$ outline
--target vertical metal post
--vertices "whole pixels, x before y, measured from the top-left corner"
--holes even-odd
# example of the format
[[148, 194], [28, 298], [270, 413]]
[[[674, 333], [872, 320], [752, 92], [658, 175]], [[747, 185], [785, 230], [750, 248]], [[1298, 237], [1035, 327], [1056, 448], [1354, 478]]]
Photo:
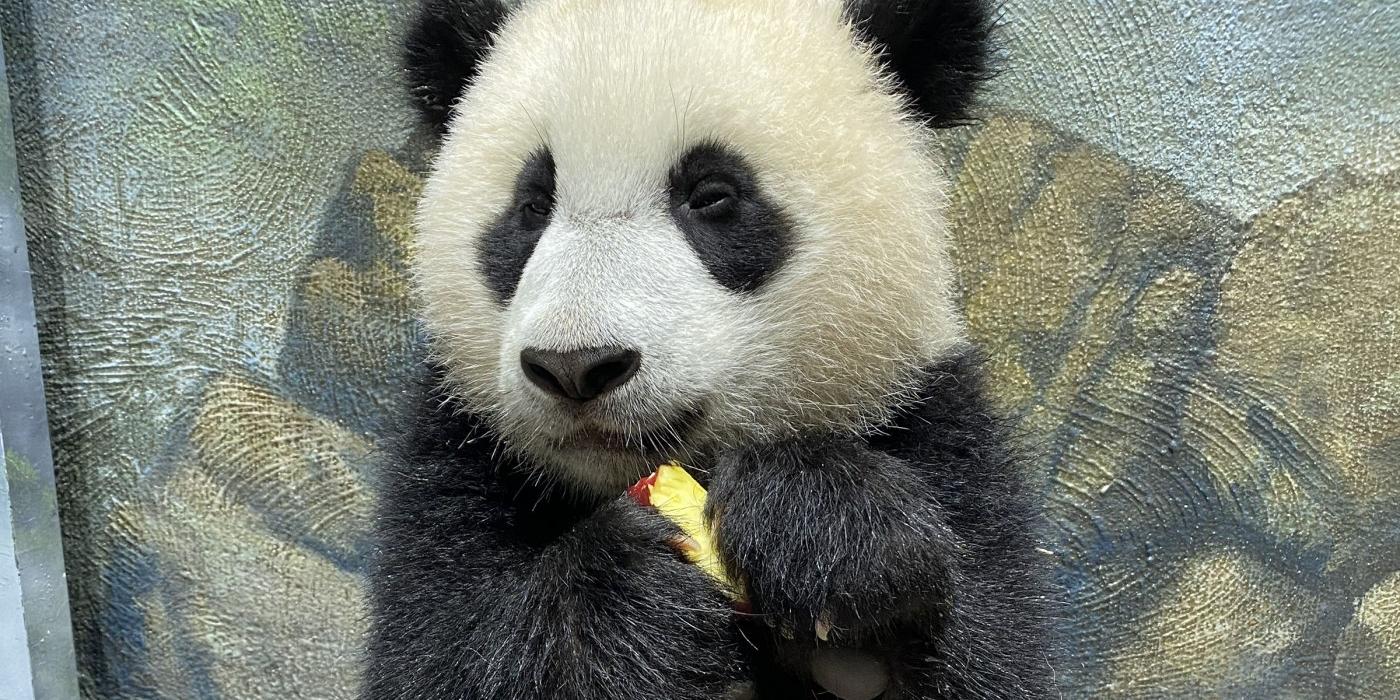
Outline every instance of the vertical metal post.
[[56, 503], [55, 480], [48, 433], [33, 300], [21, 206], [17, 164], [3, 50], [0, 50], [0, 700], [65, 700], [77, 698], [78, 690], [71, 624]]

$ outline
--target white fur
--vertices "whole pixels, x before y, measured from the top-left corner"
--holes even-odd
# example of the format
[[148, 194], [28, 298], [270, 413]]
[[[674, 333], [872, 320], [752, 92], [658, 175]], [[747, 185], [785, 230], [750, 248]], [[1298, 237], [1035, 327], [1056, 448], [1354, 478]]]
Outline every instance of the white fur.
[[[961, 325], [954, 308], [944, 220], [945, 184], [924, 133], [844, 19], [838, 0], [536, 0], [515, 11], [458, 107], [420, 205], [414, 266], [428, 329], [456, 390], [515, 446], [565, 470], [552, 475], [571, 485], [616, 490], [650, 469], [653, 457], [561, 449], [554, 444], [583, 424], [633, 435], [659, 427], [685, 408], [704, 406], [704, 421], [676, 458], [696, 459], [720, 445], [792, 436], [814, 430], [863, 431], [885, 418], [888, 404], [909, 392], [915, 373], [961, 339]], [[706, 139], [728, 145], [755, 167], [761, 185], [795, 225], [796, 244], [776, 275], [753, 294], [734, 294], [712, 280], [666, 211], [667, 172], [683, 152]], [[554, 217], [525, 269], [515, 298], [502, 310], [477, 271], [477, 241], [506, 205], [524, 159], [543, 145], [552, 149], [558, 171]], [[564, 349], [613, 344], [640, 350], [643, 368], [634, 380], [581, 410], [557, 404], [524, 380], [517, 357], [524, 346]]]

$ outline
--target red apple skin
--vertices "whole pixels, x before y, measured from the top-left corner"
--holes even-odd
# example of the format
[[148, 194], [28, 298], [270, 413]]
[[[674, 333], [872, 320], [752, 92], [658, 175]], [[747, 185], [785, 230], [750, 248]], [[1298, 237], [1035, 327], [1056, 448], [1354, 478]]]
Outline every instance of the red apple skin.
[[641, 506], [648, 507], [651, 505], [650, 500], [651, 487], [655, 484], [657, 477], [657, 472], [653, 473], [641, 479], [627, 490], [628, 495]]

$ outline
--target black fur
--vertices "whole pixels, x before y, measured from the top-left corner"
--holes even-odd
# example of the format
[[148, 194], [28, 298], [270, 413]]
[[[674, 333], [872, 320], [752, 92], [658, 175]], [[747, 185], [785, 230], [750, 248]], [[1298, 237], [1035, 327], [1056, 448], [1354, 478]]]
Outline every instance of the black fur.
[[490, 49], [493, 35], [509, 13], [500, 0], [423, 0], [406, 36], [403, 61], [411, 98], [425, 123], [441, 135], [446, 132], [452, 106], [475, 75], [479, 63]]
[[[927, 370], [925, 388], [918, 402], [900, 411], [890, 428], [860, 440], [834, 436], [748, 449], [721, 457], [715, 467], [709, 509], [715, 518], [721, 555], [730, 570], [744, 572], [756, 615], [777, 618], [776, 630], [756, 626], [748, 632], [778, 665], [762, 669], [759, 697], [808, 697], [804, 677], [819, 618], [833, 626], [829, 644], [874, 650], [893, 669], [893, 683], [885, 698], [1040, 698], [1054, 696], [1048, 641], [1048, 573], [1045, 558], [1036, 552], [1035, 513], [1005, 431], [982, 396], [977, 363], [968, 354]], [[792, 696], [787, 688], [805, 688]]]
[[761, 190], [753, 171], [742, 158], [730, 150], [716, 144], [705, 144], [693, 148], [677, 161], [670, 174], [669, 189], [672, 217], [711, 276], [722, 285], [736, 292], [748, 292], [758, 288], [769, 279], [787, 256], [791, 240], [791, 227], [778, 207], [769, 200]]
[[502, 305], [506, 304], [514, 295], [523, 271], [552, 215], [555, 199], [555, 164], [551, 153], [543, 149], [528, 158], [517, 177], [511, 202], [480, 240], [477, 265], [488, 286]]
[[985, 0], [849, 0], [848, 14], [863, 37], [880, 49], [882, 62], [900, 81], [923, 116], [935, 127], [953, 126], [966, 122], [977, 87], [994, 73], [991, 67], [994, 21], [992, 12]]
[[729, 601], [702, 572], [679, 556], [670, 541], [680, 533], [670, 522], [623, 496], [602, 503], [581, 504], [549, 495], [525, 478], [476, 418], [441, 397], [435, 371], [409, 419], [403, 443], [393, 450], [379, 486], [376, 561], [371, 573], [372, 625], [362, 698], [375, 700], [675, 698], [681, 700], [721, 698], [729, 686], [748, 677], [744, 651]]
[[929, 370], [924, 394], [884, 432], [858, 440], [831, 435], [728, 452], [712, 459], [711, 502], [724, 559], [748, 581], [754, 616], [736, 615], [705, 576], [678, 557], [666, 541], [676, 533], [667, 522], [621, 498], [588, 505], [559, 499], [525, 478], [476, 418], [427, 389], [404, 444], [395, 451], [380, 488], [377, 563], [371, 575], [373, 615], [365, 698], [679, 698], [716, 698], [736, 680], [754, 679], [761, 699], [813, 697], [803, 662], [816, 646], [814, 623], [823, 617], [835, 626], [829, 643], [870, 649], [890, 663], [894, 683], [885, 698], [1039, 698], [1053, 695], [1046, 640], [1043, 560], [1034, 550], [1031, 507], [1001, 427], [983, 400], [974, 362], [962, 357]]

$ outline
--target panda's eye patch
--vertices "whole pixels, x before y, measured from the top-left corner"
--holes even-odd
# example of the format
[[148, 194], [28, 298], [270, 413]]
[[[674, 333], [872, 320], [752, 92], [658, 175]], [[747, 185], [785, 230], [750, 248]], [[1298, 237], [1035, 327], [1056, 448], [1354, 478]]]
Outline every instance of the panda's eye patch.
[[551, 219], [555, 203], [555, 163], [549, 150], [543, 149], [527, 157], [517, 177], [510, 203], [502, 209], [496, 220], [485, 231], [478, 244], [478, 269], [501, 304], [505, 306], [514, 295], [524, 268]]
[[705, 178], [695, 185], [691, 191], [686, 204], [689, 210], [711, 216], [721, 216], [731, 212], [735, 207], [739, 194], [733, 183], [723, 176], [713, 175]]
[[672, 218], [701, 262], [716, 282], [734, 292], [745, 293], [757, 290], [773, 275], [787, 257], [792, 237], [792, 226], [775, 199], [764, 189], [752, 165], [734, 149], [715, 141], [695, 145], [675, 162], [669, 175], [669, 201]]

